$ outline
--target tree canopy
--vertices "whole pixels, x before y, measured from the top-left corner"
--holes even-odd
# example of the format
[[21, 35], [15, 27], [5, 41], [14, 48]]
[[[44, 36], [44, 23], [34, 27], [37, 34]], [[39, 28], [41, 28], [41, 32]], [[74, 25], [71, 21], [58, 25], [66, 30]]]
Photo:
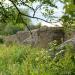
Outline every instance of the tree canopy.
[[[0, 3], [0, 10], [1, 8], [0, 13], [0, 23], [8, 23], [9, 22], [10, 24], [11, 20], [15, 26], [15, 23], [18, 23], [16, 24], [20, 23], [26, 25], [28, 28], [27, 24], [28, 25], [30, 21], [30, 17], [31, 18], [44, 21], [49, 23], [53, 22], [50, 20], [56, 20], [56, 22], [59, 22], [60, 20], [64, 22], [73, 23], [73, 21], [75, 17], [74, 18], [75, 14], [74, 10], [75, 8], [75, 1], [73, 0], [9, 0], [10, 4], [4, 5], [4, 2], [7, 0], [1, 0]], [[63, 7], [64, 13], [64, 14], [61, 19], [56, 19], [58, 20], [54, 19], [58, 17], [53, 16], [55, 7], [57, 10], [56, 2], [58, 2], [58, 1], [62, 2], [64, 5], [64, 9]], [[45, 20], [40, 17], [36, 17], [35, 14], [38, 14], [37, 11], [38, 10], [43, 10], [43, 12], [41, 11], [42, 15], [46, 18], [47, 18], [49, 19]], [[35, 3], [38, 2], [40, 3], [34, 8], [33, 5], [34, 1]], [[24, 9], [24, 11], [20, 10], [23, 8], [19, 9], [19, 7], [23, 7], [23, 6], [27, 8], [28, 9]], [[29, 14], [29, 10], [32, 10], [33, 12], [33, 14], [31, 15]]]

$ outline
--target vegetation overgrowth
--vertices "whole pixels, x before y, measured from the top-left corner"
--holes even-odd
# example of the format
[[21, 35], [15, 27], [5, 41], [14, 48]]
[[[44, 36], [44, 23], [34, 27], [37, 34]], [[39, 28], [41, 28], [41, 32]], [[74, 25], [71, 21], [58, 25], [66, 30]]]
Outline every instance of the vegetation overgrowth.
[[[60, 52], [55, 50], [58, 47], [55, 40], [54, 42], [49, 44], [49, 49], [37, 48], [33, 48], [30, 46], [21, 45], [17, 44], [11, 44], [9, 43], [1, 44], [4, 43], [3, 37], [0, 36], [0, 75], [75, 75], [75, 49], [72, 48], [72, 46], [66, 45]], [[4, 2], [9, 0], [6, 0], [0, 0], [0, 35], [9, 35], [16, 34], [16, 32], [24, 30], [27, 30], [27, 27], [30, 32], [31, 32], [32, 29], [40, 28], [41, 24], [40, 26], [41, 23], [38, 24], [34, 26], [33, 25], [31, 20], [32, 18], [37, 20], [39, 23], [39, 19], [41, 21], [44, 21], [48, 23], [57, 22], [62, 22], [64, 33], [65, 31], [65, 35], [66, 39], [68, 37], [70, 38], [73, 31], [74, 33], [75, 29], [75, 0], [10, 0], [8, 1], [11, 3], [6, 3]], [[60, 10], [62, 14], [61, 18], [59, 15], [54, 16], [57, 12], [55, 14], [55, 10], [57, 10], [61, 9], [62, 7], [63, 11]], [[20, 7], [21, 7], [24, 6], [25, 8], [24, 10], [19, 8]], [[41, 16], [37, 15], [38, 13], [39, 15], [38, 11], [40, 11]], [[30, 12], [32, 11], [31, 15], [30, 16]], [[59, 6], [62, 5], [63, 5], [63, 7]], [[33, 4], [36, 3], [35, 5]], [[46, 19], [43, 19], [44, 18]]]
[[50, 53], [47, 49], [37, 48], [32, 48], [31, 46], [27, 46], [23, 45], [13, 44], [8, 46], [4, 44], [1, 44], [0, 47], [0, 75], [75, 75], [75, 54], [72, 48], [73, 47], [67, 46], [65, 49], [66, 51], [63, 57], [61, 58], [55, 57], [59, 59], [57, 59], [53, 60], [55, 59], [51, 58]]

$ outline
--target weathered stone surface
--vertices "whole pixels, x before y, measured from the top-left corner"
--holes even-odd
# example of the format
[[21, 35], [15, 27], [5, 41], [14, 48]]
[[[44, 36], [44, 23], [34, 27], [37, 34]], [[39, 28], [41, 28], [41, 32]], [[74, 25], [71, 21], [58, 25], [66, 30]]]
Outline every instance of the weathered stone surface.
[[64, 47], [65, 46], [71, 44], [69, 45], [73, 45], [72, 46], [75, 50], [75, 37], [73, 38], [72, 38], [66, 41], [59, 46], [57, 50], [59, 50], [59, 51], [63, 49]]
[[5, 43], [10, 43], [14, 42], [18, 43], [19, 42], [17, 38], [16, 34], [12, 35], [11, 35], [4, 37]]
[[[59, 57], [62, 56], [60, 57], [64, 57], [66, 51], [65, 47], [67, 46], [71, 46], [69, 47], [73, 46], [72, 47], [71, 52], [74, 53], [75, 53], [75, 37], [72, 38], [64, 42], [58, 46], [55, 50], [54, 52], [52, 49], [49, 49], [50, 55], [54, 60]], [[69, 49], [69, 48], [68, 47], [68, 49]]]
[[19, 42], [22, 43], [25, 39], [29, 38], [30, 34], [30, 32], [28, 31], [20, 31], [16, 33], [16, 36]]
[[62, 27], [47, 27], [45, 26], [38, 29], [35, 29], [30, 32], [32, 32], [32, 36], [29, 31], [20, 31], [15, 34], [16, 35], [11, 35], [6, 37], [6, 40], [13, 42], [13, 41], [25, 44], [30, 44], [35, 47], [37, 46], [40, 47], [46, 48], [48, 45], [48, 43], [54, 40], [57, 40], [58, 42], [62, 42], [64, 37], [64, 33]]
[[[51, 55], [55, 60], [57, 56], [62, 55], [60, 56], [64, 57], [66, 50], [64, 49], [66, 45], [67, 47], [68, 45], [73, 47], [72, 48], [71, 52], [74, 53], [75, 53], [75, 37], [73, 38], [72, 38], [59, 45], [57, 49], [56, 48], [56, 53], [51, 52]], [[55, 55], [52, 55], [53, 54]]]
[[54, 40], [57, 40], [58, 42], [62, 42], [64, 37], [64, 31], [63, 33], [62, 28], [58, 28], [54, 27], [53, 28], [49, 27], [43, 27], [42, 29], [42, 27], [37, 31], [38, 35], [38, 40], [39, 38], [38, 43], [38, 45], [42, 47], [47, 47], [49, 45], [47, 44]]

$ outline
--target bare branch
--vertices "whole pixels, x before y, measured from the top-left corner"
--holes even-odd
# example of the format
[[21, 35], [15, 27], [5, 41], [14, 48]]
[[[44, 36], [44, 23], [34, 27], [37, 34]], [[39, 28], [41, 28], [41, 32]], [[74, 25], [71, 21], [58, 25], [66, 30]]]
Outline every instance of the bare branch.
[[34, 11], [33, 17], [34, 17], [38, 9], [42, 7], [41, 6], [44, 4], [41, 4], [35, 8]]
[[21, 5], [22, 4], [26, 6], [31, 9], [34, 13], [33, 12], [33, 16], [34, 18], [36, 11], [44, 4], [41, 4], [34, 9], [35, 8], [31, 7], [24, 2], [21, 1]]
[[50, 22], [41, 18], [28, 15], [25, 14], [20, 12], [20, 14], [25, 16], [31, 18], [43, 21], [48, 23], [52, 23], [50, 20]]
[[16, 5], [12, 0], [10, 0], [17, 10], [21, 15], [31, 18], [43, 21], [48, 23], [52, 23], [50, 20], [50, 22], [41, 18], [37, 17], [34, 17], [34, 14], [33, 16], [27, 15], [21, 12]]
[[35, 10], [37, 11], [37, 10], [43, 6], [43, 4], [39, 4], [41, 5], [37, 6]]
[[33, 12], [33, 18], [35, 15], [35, 9], [32, 7], [31, 7], [23, 2], [21, 3], [26, 6], [32, 10], [33, 10], [34, 14]]
[[32, 10], [34, 11], [35, 9], [32, 7], [31, 7], [24, 2], [21, 3], [26, 6]]
[[[25, 23], [22, 17], [21, 18], [22, 22], [24, 23], [30, 32], [31, 35], [32, 33], [26, 22]], [[19, 14], [21, 14], [22, 15], [20, 11], [12, 0], [10, 0], [17, 10], [18, 10]]]

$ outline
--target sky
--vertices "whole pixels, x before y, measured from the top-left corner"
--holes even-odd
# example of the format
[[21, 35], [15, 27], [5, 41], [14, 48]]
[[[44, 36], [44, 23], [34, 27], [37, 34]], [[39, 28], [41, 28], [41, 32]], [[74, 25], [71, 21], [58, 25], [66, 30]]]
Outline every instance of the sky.
[[[63, 3], [57, 2], [56, 5], [58, 8], [59, 9], [54, 9], [55, 14], [53, 15], [56, 17], [61, 17], [63, 14], [64, 9], [63, 11], [64, 4]], [[39, 10], [36, 12], [39, 13], [34, 16], [39, 17], [45, 19], [40, 12], [40, 10]], [[32, 19], [33, 22], [35, 22], [35, 24], [39, 22], [40, 21], [35, 20], [37, 19]], [[36, 5], [35, 3], [34, 7]]]
[[[63, 10], [64, 12], [63, 7], [65, 5], [59, 2], [57, 2], [56, 5], [58, 8], [59, 9], [54, 9], [54, 13], [55, 11], [54, 16], [59, 17], [61, 17], [63, 14]], [[35, 13], [39, 13], [34, 16], [45, 19], [40, 12], [42, 11], [39, 10]], [[39, 20], [33, 19], [32, 18], [32, 23], [35, 25], [40, 22], [46, 23], [44, 22]], [[26, 7], [22, 6], [18, 8], [22, 10], [21, 11], [25, 10], [25, 8]], [[35, 9], [38, 4], [39, 6], [39, 3], [34, 3], [33, 6]], [[7, 6], [9, 4], [10, 6], [10, 2], [7, 0], [5, 2]], [[33, 13], [30, 9], [29, 14], [32, 16]], [[0, 1], [1, 1], [2, 0], [0, 0]]]
[[[57, 2], [56, 5], [58, 7], [57, 9], [54, 9], [54, 12], [55, 12], [54, 15], [52, 16], [59, 17], [59, 18], [62, 17], [64, 10], [63, 10], [64, 4], [60, 2]], [[38, 10], [36, 13], [38, 14], [35, 15], [36, 17], [43, 18], [44, 20], [46, 20], [46, 18], [42, 16], [42, 14], [40, 13], [42, 11]], [[36, 20], [36, 19], [32, 19], [32, 21], [35, 24], [39, 23], [39, 22], [43, 22], [44, 21]], [[39, 3], [35, 3], [35, 4], [33, 4], [33, 7], [36, 8], [37, 5], [39, 5]], [[32, 15], [33, 13], [32, 11], [30, 11], [30, 15]], [[44, 23], [45, 23], [45, 22]]]

